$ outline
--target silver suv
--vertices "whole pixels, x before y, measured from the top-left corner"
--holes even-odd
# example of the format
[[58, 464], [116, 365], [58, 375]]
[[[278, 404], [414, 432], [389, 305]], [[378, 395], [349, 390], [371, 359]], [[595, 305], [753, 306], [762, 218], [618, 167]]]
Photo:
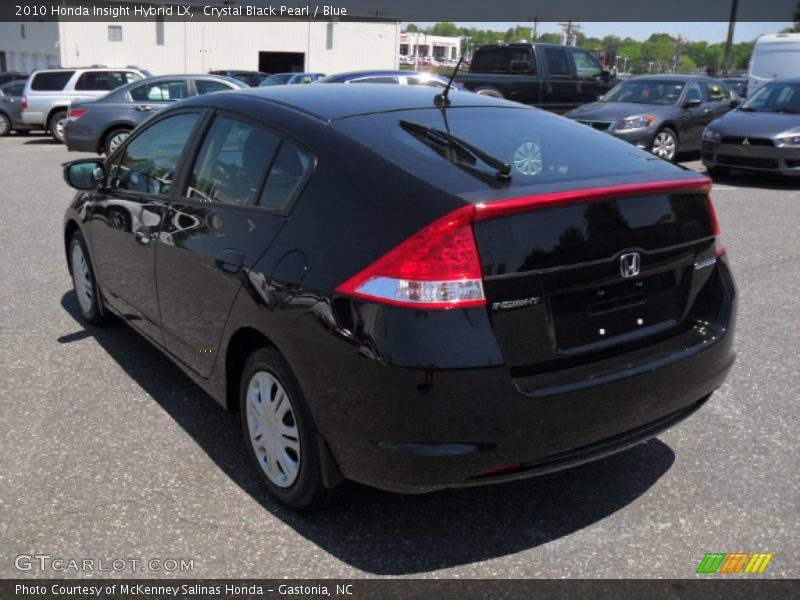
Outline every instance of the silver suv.
[[64, 129], [67, 119], [69, 105], [73, 100], [98, 98], [123, 85], [146, 78], [150, 73], [139, 69], [76, 68], [35, 71], [29, 78], [25, 87], [22, 105], [22, 119], [25, 124], [42, 127], [48, 130], [56, 141], [63, 142]]

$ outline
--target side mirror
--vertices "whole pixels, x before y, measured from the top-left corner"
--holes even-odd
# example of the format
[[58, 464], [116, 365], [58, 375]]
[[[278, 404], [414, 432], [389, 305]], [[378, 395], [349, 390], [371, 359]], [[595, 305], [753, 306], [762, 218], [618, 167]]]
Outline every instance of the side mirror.
[[63, 176], [67, 184], [76, 189], [81, 190], [92, 190], [100, 188], [105, 182], [105, 173], [102, 161], [90, 159], [82, 159], [63, 164]]
[[738, 107], [741, 103], [741, 99], [739, 98], [732, 98], [730, 101], [730, 108], [734, 108]]
[[684, 107], [687, 108], [695, 108], [700, 107], [702, 103], [700, 99], [689, 99], [684, 102]]

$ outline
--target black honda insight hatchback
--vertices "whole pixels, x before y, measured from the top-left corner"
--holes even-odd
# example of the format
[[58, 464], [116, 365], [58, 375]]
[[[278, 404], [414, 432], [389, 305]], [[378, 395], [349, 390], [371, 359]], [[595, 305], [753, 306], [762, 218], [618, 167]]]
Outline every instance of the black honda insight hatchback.
[[64, 218], [65, 249], [81, 312], [94, 325], [115, 314], [155, 344], [222, 405], [241, 412], [246, 448], [269, 492], [296, 510], [317, 506], [345, 479], [405, 493], [512, 480], [564, 468], [638, 444], [691, 414], [719, 387], [732, 365], [736, 293], [709, 194], [709, 181], [605, 134], [547, 112], [484, 96], [420, 87], [331, 85], [263, 88], [191, 98], [166, 109], [140, 127], [106, 160], [80, 160], [64, 165], [66, 181], [79, 190]]

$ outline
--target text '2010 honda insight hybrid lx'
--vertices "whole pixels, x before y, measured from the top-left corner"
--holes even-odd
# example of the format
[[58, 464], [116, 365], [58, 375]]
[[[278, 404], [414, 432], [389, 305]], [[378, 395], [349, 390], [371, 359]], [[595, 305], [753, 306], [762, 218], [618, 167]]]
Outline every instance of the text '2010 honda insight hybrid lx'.
[[546, 112], [486, 96], [414, 86], [338, 85], [263, 88], [195, 97], [170, 106], [139, 128], [106, 160], [80, 160], [65, 165], [64, 178], [79, 191], [65, 215], [65, 247], [81, 313], [93, 325], [113, 312], [149, 339], [225, 407], [240, 411], [247, 450], [270, 493], [297, 510], [318, 505], [345, 478], [394, 491], [417, 492], [511, 480], [567, 467], [638, 444], [694, 412], [720, 386], [734, 360], [735, 289], [709, 195], [709, 181], [610, 136]]

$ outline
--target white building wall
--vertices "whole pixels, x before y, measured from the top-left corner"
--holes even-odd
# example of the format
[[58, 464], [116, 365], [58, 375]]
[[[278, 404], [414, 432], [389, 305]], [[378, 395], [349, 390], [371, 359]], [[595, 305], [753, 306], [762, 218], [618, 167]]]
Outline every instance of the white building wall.
[[[59, 24], [62, 66], [69, 67], [102, 64], [114, 67], [136, 65], [158, 74], [189, 72], [206, 72], [212, 69], [229, 68], [257, 70], [259, 51], [303, 52], [306, 57], [306, 70], [330, 73], [360, 69], [396, 69], [399, 38], [399, 23], [375, 22], [284, 22], [193, 23], [163, 22], [164, 45], [156, 45], [158, 23], [152, 22], [64, 22]], [[122, 26], [122, 41], [109, 41], [108, 25]]]
[[[6, 22], [0, 22], [0, 52], [4, 52], [6, 61], [6, 69], [14, 71], [30, 72], [37, 69], [59, 66], [59, 50], [58, 24], [54, 22], [28, 22], [24, 23]], [[21, 36], [24, 28], [24, 38]]]

